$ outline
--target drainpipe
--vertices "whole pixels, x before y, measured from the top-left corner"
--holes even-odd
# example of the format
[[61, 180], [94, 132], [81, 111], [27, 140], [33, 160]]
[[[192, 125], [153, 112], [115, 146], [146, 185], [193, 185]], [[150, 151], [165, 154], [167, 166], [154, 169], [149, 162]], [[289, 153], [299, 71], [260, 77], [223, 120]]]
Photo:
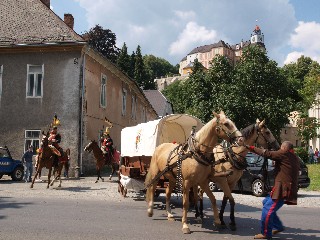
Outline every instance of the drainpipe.
[[80, 141], [79, 158], [78, 169], [76, 169], [76, 173], [78, 170], [78, 175], [80, 169], [80, 176], [83, 176], [83, 123], [84, 119], [83, 115], [84, 107], [84, 97], [85, 79], [85, 53], [83, 53], [82, 68], [82, 77], [80, 86], [81, 88], [81, 105], [80, 110], [81, 108], [80, 117]]

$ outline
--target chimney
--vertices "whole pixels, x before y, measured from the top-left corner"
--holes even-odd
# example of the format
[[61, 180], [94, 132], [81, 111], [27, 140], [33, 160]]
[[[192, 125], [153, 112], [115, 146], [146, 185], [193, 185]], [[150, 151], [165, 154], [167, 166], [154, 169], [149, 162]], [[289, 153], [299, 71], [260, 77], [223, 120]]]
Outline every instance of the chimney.
[[50, 8], [50, 0], [41, 0], [41, 2], [49, 8]]
[[72, 14], [64, 14], [64, 21], [72, 30], [74, 27], [74, 16], [73, 18]]

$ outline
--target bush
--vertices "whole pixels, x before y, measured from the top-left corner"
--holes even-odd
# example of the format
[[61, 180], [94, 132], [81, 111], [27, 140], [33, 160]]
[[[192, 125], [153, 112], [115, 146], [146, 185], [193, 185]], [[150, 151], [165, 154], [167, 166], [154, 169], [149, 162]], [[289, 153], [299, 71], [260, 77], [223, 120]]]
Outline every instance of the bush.
[[299, 147], [294, 149], [296, 154], [306, 163], [308, 163], [308, 152], [306, 148], [304, 147]]

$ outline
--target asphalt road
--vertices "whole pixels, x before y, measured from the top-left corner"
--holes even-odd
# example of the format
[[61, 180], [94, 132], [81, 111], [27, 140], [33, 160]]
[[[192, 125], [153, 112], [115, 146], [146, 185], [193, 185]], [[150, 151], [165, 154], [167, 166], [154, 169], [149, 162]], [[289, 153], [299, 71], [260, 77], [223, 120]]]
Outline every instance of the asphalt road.
[[[143, 197], [134, 193], [129, 193], [127, 198], [124, 199], [117, 193], [117, 182], [107, 182], [95, 184], [91, 181], [80, 180], [70, 181], [64, 181], [61, 189], [45, 189], [45, 183], [36, 184], [34, 189], [29, 189], [29, 184], [12, 182], [8, 180], [0, 180], [0, 240], [23, 239], [60, 240], [77, 240], [94, 239], [98, 240], [115, 239], [166, 239], [170, 240], [181, 239], [253, 239], [253, 235], [259, 232], [259, 221], [261, 209], [257, 204], [250, 204], [251, 199], [258, 199], [249, 195], [240, 197], [247, 199], [249, 204], [239, 203], [236, 207], [237, 231], [232, 231], [228, 229], [216, 231], [212, 225], [213, 219], [209, 201], [205, 200], [205, 217], [202, 224], [195, 221], [193, 211], [189, 211], [189, 220], [192, 233], [188, 235], [183, 235], [181, 229], [181, 199], [174, 196], [172, 200], [173, 210], [176, 214], [176, 221], [168, 221], [165, 214], [164, 195], [160, 195], [155, 204], [154, 217], [147, 218], [146, 203]], [[285, 206], [278, 212], [286, 227], [286, 231], [278, 235], [273, 239], [301, 239], [305, 240], [320, 239], [319, 220], [320, 206], [313, 207]], [[320, 200], [320, 193], [300, 197], [305, 198], [312, 197]], [[218, 206], [220, 206], [221, 193], [216, 193], [218, 201]], [[111, 191], [111, 195], [105, 193]]]

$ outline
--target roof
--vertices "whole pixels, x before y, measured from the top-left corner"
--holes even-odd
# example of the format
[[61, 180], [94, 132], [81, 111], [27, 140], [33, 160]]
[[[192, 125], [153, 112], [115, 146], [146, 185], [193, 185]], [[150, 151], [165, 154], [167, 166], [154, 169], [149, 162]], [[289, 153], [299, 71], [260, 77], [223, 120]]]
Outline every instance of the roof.
[[209, 52], [211, 49], [221, 47], [229, 48], [231, 47], [222, 40], [221, 40], [218, 42], [213, 44], [201, 46], [194, 48], [188, 55], [194, 54], [197, 53], [202, 53]]
[[[157, 112], [158, 116], [162, 116], [166, 115], [166, 111], [167, 109], [167, 105], [170, 104], [163, 94], [159, 91], [157, 90], [145, 90], [143, 91], [146, 97], [151, 104], [155, 110]], [[167, 114], [171, 114], [169, 113], [167, 113]]]
[[28, 44], [57, 43], [84, 42], [84, 39], [80, 36], [71, 28], [49, 8], [39, 0], [1, 0], [0, 7], [1, 24], [0, 25], [0, 46]]

